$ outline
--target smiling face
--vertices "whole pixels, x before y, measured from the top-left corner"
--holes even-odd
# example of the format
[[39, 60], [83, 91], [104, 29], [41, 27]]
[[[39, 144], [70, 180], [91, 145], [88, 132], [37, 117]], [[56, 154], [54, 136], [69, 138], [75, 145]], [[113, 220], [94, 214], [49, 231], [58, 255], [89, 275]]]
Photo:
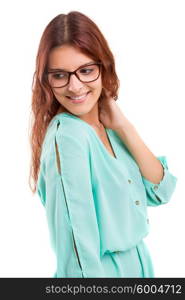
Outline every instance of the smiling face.
[[[82, 82], [73, 74], [71, 75], [69, 83], [63, 87], [56, 88], [56, 84], [52, 89], [55, 96], [58, 101], [63, 107], [63, 111], [71, 112], [73, 114], [77, 116], [86, 116], [95, 115], [98, 111], [98, 100], [101, 94], [102, 88], [102, 84], [101, 71], [99, 77], [94, 81], [86, 83]], [[57, 69], [57, 73], [49, 74], [50, 79], [55, 77], [55, 82], [58, 84], [61, 78], [66, 76], [66, 72], [58, 72], [58, 69], [67, 71], [72, 72], [82, 66], [84, 66], [77, 71], [77, 73], [85, 82], [87, 78], [92, 75], [87, 75], [88, 73], [97, 71], [90, 66], [85, 68], [85, 64], [97, 63], [93, 59], [86, 55], [81, 52], [76, 48], [67, 45], [63, 45], [52, 49], [49, 55], [48, 62], [48, 70], [53, 72], [53, 69]], [[58, 83], [56, 80], [58, 79]]]

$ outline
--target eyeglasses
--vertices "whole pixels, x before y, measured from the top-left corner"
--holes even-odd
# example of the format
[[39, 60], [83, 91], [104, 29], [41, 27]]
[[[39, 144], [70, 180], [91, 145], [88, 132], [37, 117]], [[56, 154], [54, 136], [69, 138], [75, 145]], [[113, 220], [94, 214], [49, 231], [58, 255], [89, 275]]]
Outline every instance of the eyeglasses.
[[98, 79], [98, 78], [100, 74], [100, 68], [102, 64], [101, 62], [95, 62], [97, 63], [93, 63], [86, 65], [81, 66], [74, 71], [72, 72], [65, 71], [58, 69], [57, 69], [53, 71], [48, 71], [47, 73], [48, 77], [48, 81], [51, 87], [56, 88], [60, 88], [65, 86], [68, 85], [68, 84], [70, 80], [70, 77], [73, 73], [81, 82], [85, 83], [92, 82]]

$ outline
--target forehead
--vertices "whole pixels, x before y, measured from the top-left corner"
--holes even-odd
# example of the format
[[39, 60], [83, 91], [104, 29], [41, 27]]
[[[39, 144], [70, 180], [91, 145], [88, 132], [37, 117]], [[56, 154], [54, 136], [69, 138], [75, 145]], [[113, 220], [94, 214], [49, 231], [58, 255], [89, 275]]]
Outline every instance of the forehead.
[[60, 69], [65, 69], [69, 71], [72, 71], [82, 65], [91, 62], [93, 62], [92, 58], [83, 53], [78, 49], [72, 46], [65, 45], [51, 49], [48, 59], [48, 66], [49, 68]]

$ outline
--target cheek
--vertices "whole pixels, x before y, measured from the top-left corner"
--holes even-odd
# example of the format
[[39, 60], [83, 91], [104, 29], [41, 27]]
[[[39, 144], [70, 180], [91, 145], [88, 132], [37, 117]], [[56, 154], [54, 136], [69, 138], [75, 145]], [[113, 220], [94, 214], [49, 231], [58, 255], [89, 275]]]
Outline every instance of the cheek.
[[60, 100], [64, 98], [65, 92], [63, 91], [58, 91], [60, 90], [56, 91], [53, 91], [54, 96], [58, 99], [60, 99]]
[[97, 82], [91, 85], [91, 89], [97, 94], [101, 93], [102, 89], [102, 84], [100, 80], [99, 82]]

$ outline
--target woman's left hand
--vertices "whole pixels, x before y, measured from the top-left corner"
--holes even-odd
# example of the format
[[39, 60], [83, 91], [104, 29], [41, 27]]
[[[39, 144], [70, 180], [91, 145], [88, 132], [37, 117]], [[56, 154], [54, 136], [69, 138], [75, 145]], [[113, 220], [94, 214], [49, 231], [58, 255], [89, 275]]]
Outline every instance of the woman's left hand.
[[105, 99], [101, 99], [101, 101], [99, 101], [99, 118], [104, 127], [109, 128], [113, 130], [118, 130], [125, 127], [128, 123], [129, 122], [130, 123], [126, 118], [114, 99], [110, 97], [108, 93], [107, 94], [107, 98]]

